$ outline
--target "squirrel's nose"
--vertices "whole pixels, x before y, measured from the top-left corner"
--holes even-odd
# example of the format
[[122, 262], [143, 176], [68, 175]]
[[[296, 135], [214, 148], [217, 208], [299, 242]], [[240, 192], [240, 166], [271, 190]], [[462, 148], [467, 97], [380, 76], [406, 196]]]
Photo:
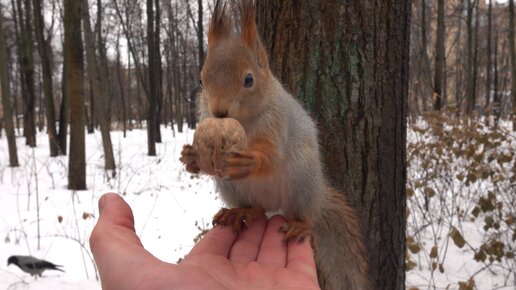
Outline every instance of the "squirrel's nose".
[[224, 118], [228, 117], [228, 112], [226, 111], [216, 111], [214, 115], [217, 118]]

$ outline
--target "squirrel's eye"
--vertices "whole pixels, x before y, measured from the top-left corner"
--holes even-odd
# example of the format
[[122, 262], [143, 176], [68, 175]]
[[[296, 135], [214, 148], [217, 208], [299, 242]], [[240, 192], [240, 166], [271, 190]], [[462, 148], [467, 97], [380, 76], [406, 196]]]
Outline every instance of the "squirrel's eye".
[[247, 88], [248, 88], [252, 87], [254, 83], [254, 79], [252, 74], [250, 73], [246, 75], [244, 82], [244, 86]]
[[203, 88], [202, 78], [201, 80], [200, 78], [199, 83], [200, 88]]

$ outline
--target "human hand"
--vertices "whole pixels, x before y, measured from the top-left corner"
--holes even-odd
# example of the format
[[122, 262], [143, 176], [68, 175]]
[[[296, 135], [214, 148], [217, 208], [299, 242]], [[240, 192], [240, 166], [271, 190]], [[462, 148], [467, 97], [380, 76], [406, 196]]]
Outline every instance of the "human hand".
[[313, 253], [309, 240], [302, 243], [292, 242], [285, 246], [282, 241], [282, 234], [277, 231], [285, 221], [281, 216], [274, 216], [268, 221], [265, 216], [256, 220], [248, 229], [237, 235], [228, 227], [218, 226], [208, 232], [205, 237], [198, 242], [182, 262], [177, 265], [162, 262], [145, 250], [134, 230], [134, 220], [131, 209], [119, 195], [110, 193], [103, 196], [99, 202], [100, 217], [90, 237], [90, 246], [99, 271], [103, 289], [115, 290], [120, 289], [128, 290], [133, 289], [206, 289], [210, 290], [225, 289], [298, 289], [310, 290], [319, 289]]

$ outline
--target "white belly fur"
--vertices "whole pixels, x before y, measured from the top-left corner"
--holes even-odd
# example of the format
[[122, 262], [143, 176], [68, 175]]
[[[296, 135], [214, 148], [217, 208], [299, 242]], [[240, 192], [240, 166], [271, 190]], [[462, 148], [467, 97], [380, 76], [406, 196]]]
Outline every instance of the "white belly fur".
[[285, 201], [289, 200], [289, 196], [291, 195], [291, 189], [288, 185], [288, 176], [285, 171], [281, 170], [278, 172], [285, 172], [284, 174], [274, 174], [273, 176], [265, 177], [249, 177], [242, 180], [228, 181], [217, 180], [218, 188], [224, 201], [231, 207], [246, 207], [250, 206], [263, 208], [267, 213], [280, 212], [284, 213], [285, 209], [283, 207]]

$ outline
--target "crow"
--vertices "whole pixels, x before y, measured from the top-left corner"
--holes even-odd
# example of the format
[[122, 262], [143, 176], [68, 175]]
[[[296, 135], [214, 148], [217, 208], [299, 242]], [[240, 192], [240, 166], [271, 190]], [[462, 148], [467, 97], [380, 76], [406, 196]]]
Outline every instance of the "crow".
[[57, 270], [63, 272], [65, 270], [60, 269], [61, 265], [56, 265], [50, 262], [32, 257], [33, 256], [12, 256], [8, 258], [8, 265], [13, 264], [19, 267], [23, 271], [30, 274], [33, 276], [37, 275], [41, 277], [41, 274], [46, 270]]

